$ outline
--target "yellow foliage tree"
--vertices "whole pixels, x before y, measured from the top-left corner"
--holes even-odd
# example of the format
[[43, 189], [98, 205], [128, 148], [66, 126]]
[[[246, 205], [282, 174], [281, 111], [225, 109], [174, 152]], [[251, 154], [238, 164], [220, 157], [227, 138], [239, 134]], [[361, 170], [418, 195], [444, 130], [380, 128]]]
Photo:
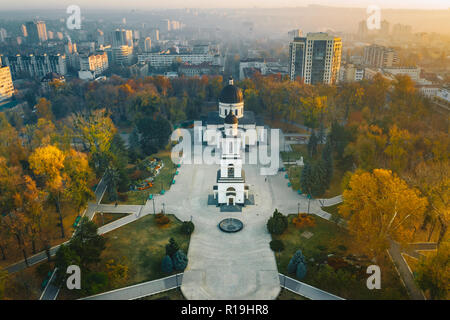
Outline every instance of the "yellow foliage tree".
[[64, 238], [64, 232], [63, 219], [60, 204], [61, 198], [63, 191], [63, 174], [65, 155], [61, 150], [55, 146], [51, 145], [36, 148], [29, 158], [30, 167], [37, 176], [41, 176], [45, 182], [46, 188], [50, 195], [50, 198], [53, 202], [60, 219], [61, 237]]
[[408, 154], [412, 146], [412, 137], [410, 133], [406, 130], [401, 130], [394, 124], [389, 131], [389, 141], [388, 145], [384, 151], [390, 158], [391, 167], [395, 172], [399, 172], [404, 169], [407, 165], [408, 161]]
[[411, 188], [401, 179], [389, 170], [381, 169], [376, 169], [372, 172], [358, 171], [353, 174], [346, 189], [343, 193], [344, 202], [339, 209], [340, 214], [349, 219], [349, 230], [354, 236], [361, 249], [372, 256], [376, 256], [387, 247], [390, 239], [405, 243], [411, 241], [416, 227], [421, 221], [427, 206], [427, 199], [420, 196], [418, 190]]

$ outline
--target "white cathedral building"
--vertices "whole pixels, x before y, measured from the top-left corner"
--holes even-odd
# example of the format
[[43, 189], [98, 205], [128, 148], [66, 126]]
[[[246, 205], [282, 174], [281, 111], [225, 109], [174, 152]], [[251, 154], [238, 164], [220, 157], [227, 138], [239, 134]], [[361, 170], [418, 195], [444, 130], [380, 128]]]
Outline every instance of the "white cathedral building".
[[261, 120], [251, 111], [244, 111], [244, 102], [242, 90], [234, 85], [233, 79], [230, 77], [227, 85], [222, 89], [218, 100], [219, 110], [215, 111], [209, 112], [206, 122], [206, 130], [203, 135], [203, 143], [205, 144], [219, 146], [220, 144], [220, 135], [217, 134], [218, 130], [222, 132], [225, 130], [224, 121], [229, 114], [233, 114], [238, 120], [238, 135], [246, 142], [241, 147], [248, 150], [249, 147], [258, 143], [266, 141], [266, 134]]
[[225, 118], [223, 135], [220, 144], [221, 157], [220, 164], [220, 168], [217, 173], [217, 184], [213, 187], [214, 197], [217, 201], [218, 205], [227, 205], [231, 206], [239, 204], [240, 205], [244, 205], [248, 195], [249, 187], [245, 183], [245, 172], [242, 168], [242, 160], [240, 152], [242, 148], [242, 140], [238, 134], [238, 120], [234, 113], [229, 113]]
[[218, 205], [226, 205], [230, 206], [239, 205], [244, 205], [249, 197], [249, 188], [245, 181], [245, 173], [242, 168], [243, 162], [241, 152], [258, 143], [264, 140], [263, 130], [263, 125], [258, 125], [253, 112], [244, 111], [244, 104], [242, 90], [235, 86], [232, 79], [230, 78], [228, 85], [224, 87], [219, 97], [219, 111], [210, 113], [208, 117], [205, 135], [204, 137], [208, 144], [215, 145], [220, 154], [220, 168], [217, 173], [217, 184], [213, 186], [214, 197]]

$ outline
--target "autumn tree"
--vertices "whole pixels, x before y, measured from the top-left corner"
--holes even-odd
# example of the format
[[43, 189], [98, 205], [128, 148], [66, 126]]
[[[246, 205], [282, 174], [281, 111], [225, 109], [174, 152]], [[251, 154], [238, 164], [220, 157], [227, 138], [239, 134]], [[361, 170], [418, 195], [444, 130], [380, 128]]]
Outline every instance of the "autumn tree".
[[43, 240], [48, 243], [49, 221], [47, 212], [44, 208], [44, 203], [46, 195], [45, 193], [37, 188], [36, 183], [30, 176], [26, 175], [23, 177], [24, 181], [21, 194], [16, 196], [16, 206], [26, 215], [26, 228], [29, 234], [32, 247], [32, 252], [36, 253], [37, 249], [36, 244], [38, 240]]
[[440, 230], [438, 238], [438, 243], [441, 243], [445, 239], [450, 221], [450, 166], [450, 162], [440, 160], [434, 161], [431, 160], [427, 161], [423, 161], [416, 166], [413, 170], [405, 174], [406, 180], [412, 185], [418, 188], [428, 199], [429, 206], [421, 227], [424, 231], [429, 224], [429, 229], [427, 241], [430, 241], [437, 225], [440, 225]]
[[43, 118], [50, 121], [53, 119], [53, 115], [52, 111], [51, 102], [49, 101], [45, 98], [41, 98], [38, 102], [35, 107], [38, 119], [39, 118]]
[[113, 123], [109, 117], [104, 114], [104, 110], [97, 110], [88, 117], [80, 116], [73, 116], [72, 123], [75, 131], [82, 142], [86, 151], [89, 152], [90, 160], [97, 175], [103, 174], [103, 173], [111, 158], [110, 150], [113, 138], [117, 131]]
[[383, 131], [383, 129], [375, 125], [368, 125], [364, 124], [360, 126], [356, 141], [347, 145], [343, 156], [352, 156], [356, 161], [360, 168], [367, 170], [371, 170], [384, 163], [384, 151], [386, 147], [388, 136]]
[[22, 160], [26, 159], [26, 152], [19, 137], [19, 134], [15, 128], [11, 126], [3, 112], [0, 112], [0, 157], [2, 157], [10, 164], [15, 166], [19, 166]]
[[399, 129], [395, 124], [389, 129], [389, 139], [388, 144], [384, 151], [390, 158], [390, 166], [395, 172], [399, 172], [406, 168], [408, 161], [408, 155], [413, 145], [412, 141], [412, 137], [408, 131]]
[[419, 262], [416, 281], [423, 290], [428, 291], [432, 299], [441, 299], [446, 300], [449, 298], [450, 290], [450, 243], [443, 243], [438, 249], [436, 254], [422, 258]]
[[94, 175], [89, 165], [87, 157], [84, 153], [78, 152], [72, 149], [70, 149], [67, 153], [64, 159], [64, 173], [67, 178], [64, 190], [67, 199], [71, 199], [79, 211], [82, 207], [86, 205], [88, 201], [94, 197], [93, 193], [90, 187], [90, 182], [94, 179]]
[[30, 167], [36, 176], [40, 177], [44, 180], [45, 188], [50, 195], [50, 199], [53, 203], [59, 216], [59, 222], [61, 230], [61, 238], [65, 237], [61, 207], [61, 199], [63, 195], [64, 185], [63, 181], [64, 173], [63, 174], [65, 156], [63, 152], [55, 146], [51, 145], [37, 148], [30, 156], [29, 159]]
[[420, 196], [418, 190], [410, 187], [405, 182], [389, 170], [381, 169], [376, 169], [372, 172], [358, 171], [352, 175], [347, 188], [343, 193], [343, 203], [339, 209], [340, 214], [348, 219], [350, 232], [354, 235], [356, 240], [364, 250], [373, 256], [377, 256], [383, 249], [387, 248], [390, 239], [405, 243], [412, 240], [416, 226], [422, 221], [427, 205], [427, 199]]
[[0, 300], [2, 300], [3, 299], [5, 295], [5, 291], [8, 278], [8, 273], [6, 270], [0, 269]]
[[302, 105], [302, 115], [304, 119], [304, 124], [311, 128], [317, 128], [319, 124], [323, 121], [323, 117], [327, 110], [327, 96], [320, 96], [318, 97], [312, 97], [300, 98]]

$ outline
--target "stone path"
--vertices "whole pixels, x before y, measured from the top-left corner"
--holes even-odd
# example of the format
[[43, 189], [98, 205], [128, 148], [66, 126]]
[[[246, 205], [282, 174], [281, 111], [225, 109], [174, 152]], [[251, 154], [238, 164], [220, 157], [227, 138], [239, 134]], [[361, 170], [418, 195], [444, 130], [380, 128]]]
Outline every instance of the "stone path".
[[[176, 182], [166, 194], [156, 201], [156, 212], [160, 210], [163, 201], [167, 212], [174, 213], [180, 220], [193, 220], [196, 228], [192, 235], [188, 254], [189, 262], [184, 274], [184, 279], [181, 289], [184, 295], [188, 299], [275, 299], [280, 291], [278, 272], [274, 255], [269, 246], [271, 237], [266, 228], [266, 222], [276, 208], [285, 214], [296, 213], [299, 204], [301, 212], [308, 212], [308, 199], [298, 194], [287, 186], [288, 180], [283, 177], [285, 173], [281, 172], [274, 176], [268, 176], [267, 183], [264, 176], [260, 175], [258, 165], [243, 165], [251, 192], [255, 197], [255, 205], [246, 207], [239, 213], [221, 213], [216, 206], [207, 206], [207, 195], [211, 193], [218, 167], [201, 165], [182, 165]], [[228, 217], [238, 218], [244, 222], [244, 230], [234, 234], [227, 234], [220, 231], [217, 226], [221, 220]], [[310, 212], [329, 219], [330, 215], [321, 211], [319, 200], [310, 200]], [[146, 206], [142, 212], [145, 216], [150, 209]]]
[[181, 285], [183, 278], [183, 274], [181, 273], [175, 275], [155, 280], [150, 281], [127, 287], [99, 294], [85, 298], [79, 300], [132, 300], [142, 298], [151, 295], [166, 291], [177, 288]]
[[300, 295], [312, 300], [346, 300], [342, 298], [307, 284], [296, 280], [286, 276], [280, 273], [279, 275], [280, 285], [281, 287], [289, 290]]

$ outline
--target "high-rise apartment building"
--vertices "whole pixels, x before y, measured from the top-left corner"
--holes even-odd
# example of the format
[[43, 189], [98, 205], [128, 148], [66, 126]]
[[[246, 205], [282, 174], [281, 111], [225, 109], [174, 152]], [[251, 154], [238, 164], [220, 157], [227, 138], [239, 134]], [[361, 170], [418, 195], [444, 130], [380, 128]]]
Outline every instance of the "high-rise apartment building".
[[37, 43], [47, 41], [47, 33], [46, 26], [45, 22], [41, 21], [31, 21], [26, 23], [26, 29], [28, 33], [28, 38], [31, 43]]
[[66, 57], [67, 56], [58, 54], [52, 55], [42, 54], [44, 55], [33, 55], [23, 56], [19, 55], [13, 56], [6, 56], [2, 57], [2, 63], [10, 68], [13, 79], [28, 77], [35, 78], [40, 78], [51, 72], [63, 75], [67, 74]]
[[363, 60], [364, 64], [368, 66], [380, 68], [392, 67], [397, 65], [399, 61], [398, 56], [395, 50], [391, 48], [386, 47], [377, 45], [372, 45], [364, 47], [364, 51]]
[[297, 37], [302, 37], [302, 31], [299, 29], [295, 29], [290, 31], [289, 30], [288, 35], [289, 39], [293, 39]]
[[358, 30], [357, 35], [358, 33], [359, 38], [364, 38], [368, 35], [369, 31], [367, 25], [367, 21], [365, 20], [363, 20], [359, 22], [358, 26]]
[[84, 54], [80, 55], [80, 69], [83, 71], [91, 71], [96, 76], [101, 74], [108, 69], [108, 57], [106, 52], [102, 51], [103, 52], [97, 52], [93, 54]]
[[144, 51], [146, 52], [150, 52], [151, 50], [151, 39], [152, 38], [148, 37], [146, 39], [145, 37], [144, 46]]
[[113, 31], [112, 40], [112, 46], [117, 48], [121, 46], [133, 46], [133, 34], [132, 30], [118, 29], [117, 29]]
[[21, 26], [21, 30], [23, 37], [27, 37], [28, 35], [27, 29], [25, 25], [22, 24]]
[[290, 44], [289, 52], [290, 56], [289, 73], [291, 81], [299, 77], [307, 84], [314, 84], [318, 83], [333, 84], [337, 82], [341, 60], [342, 50], [342, 43], [341, 39], [324, 33], [308, 33], [306, 37], [296, 37]]
[[121, 46], [112, 48], [112, 58], [114, 63], [118, 65], [130, 65], [132, 61], [133, 50], [132, 46], [123, 45]]
[[3, 101], [12, 97], [14, 93], [14, 88], [11, 75], [10, 68], [7, 66], [0, 66], [0, 101]]

